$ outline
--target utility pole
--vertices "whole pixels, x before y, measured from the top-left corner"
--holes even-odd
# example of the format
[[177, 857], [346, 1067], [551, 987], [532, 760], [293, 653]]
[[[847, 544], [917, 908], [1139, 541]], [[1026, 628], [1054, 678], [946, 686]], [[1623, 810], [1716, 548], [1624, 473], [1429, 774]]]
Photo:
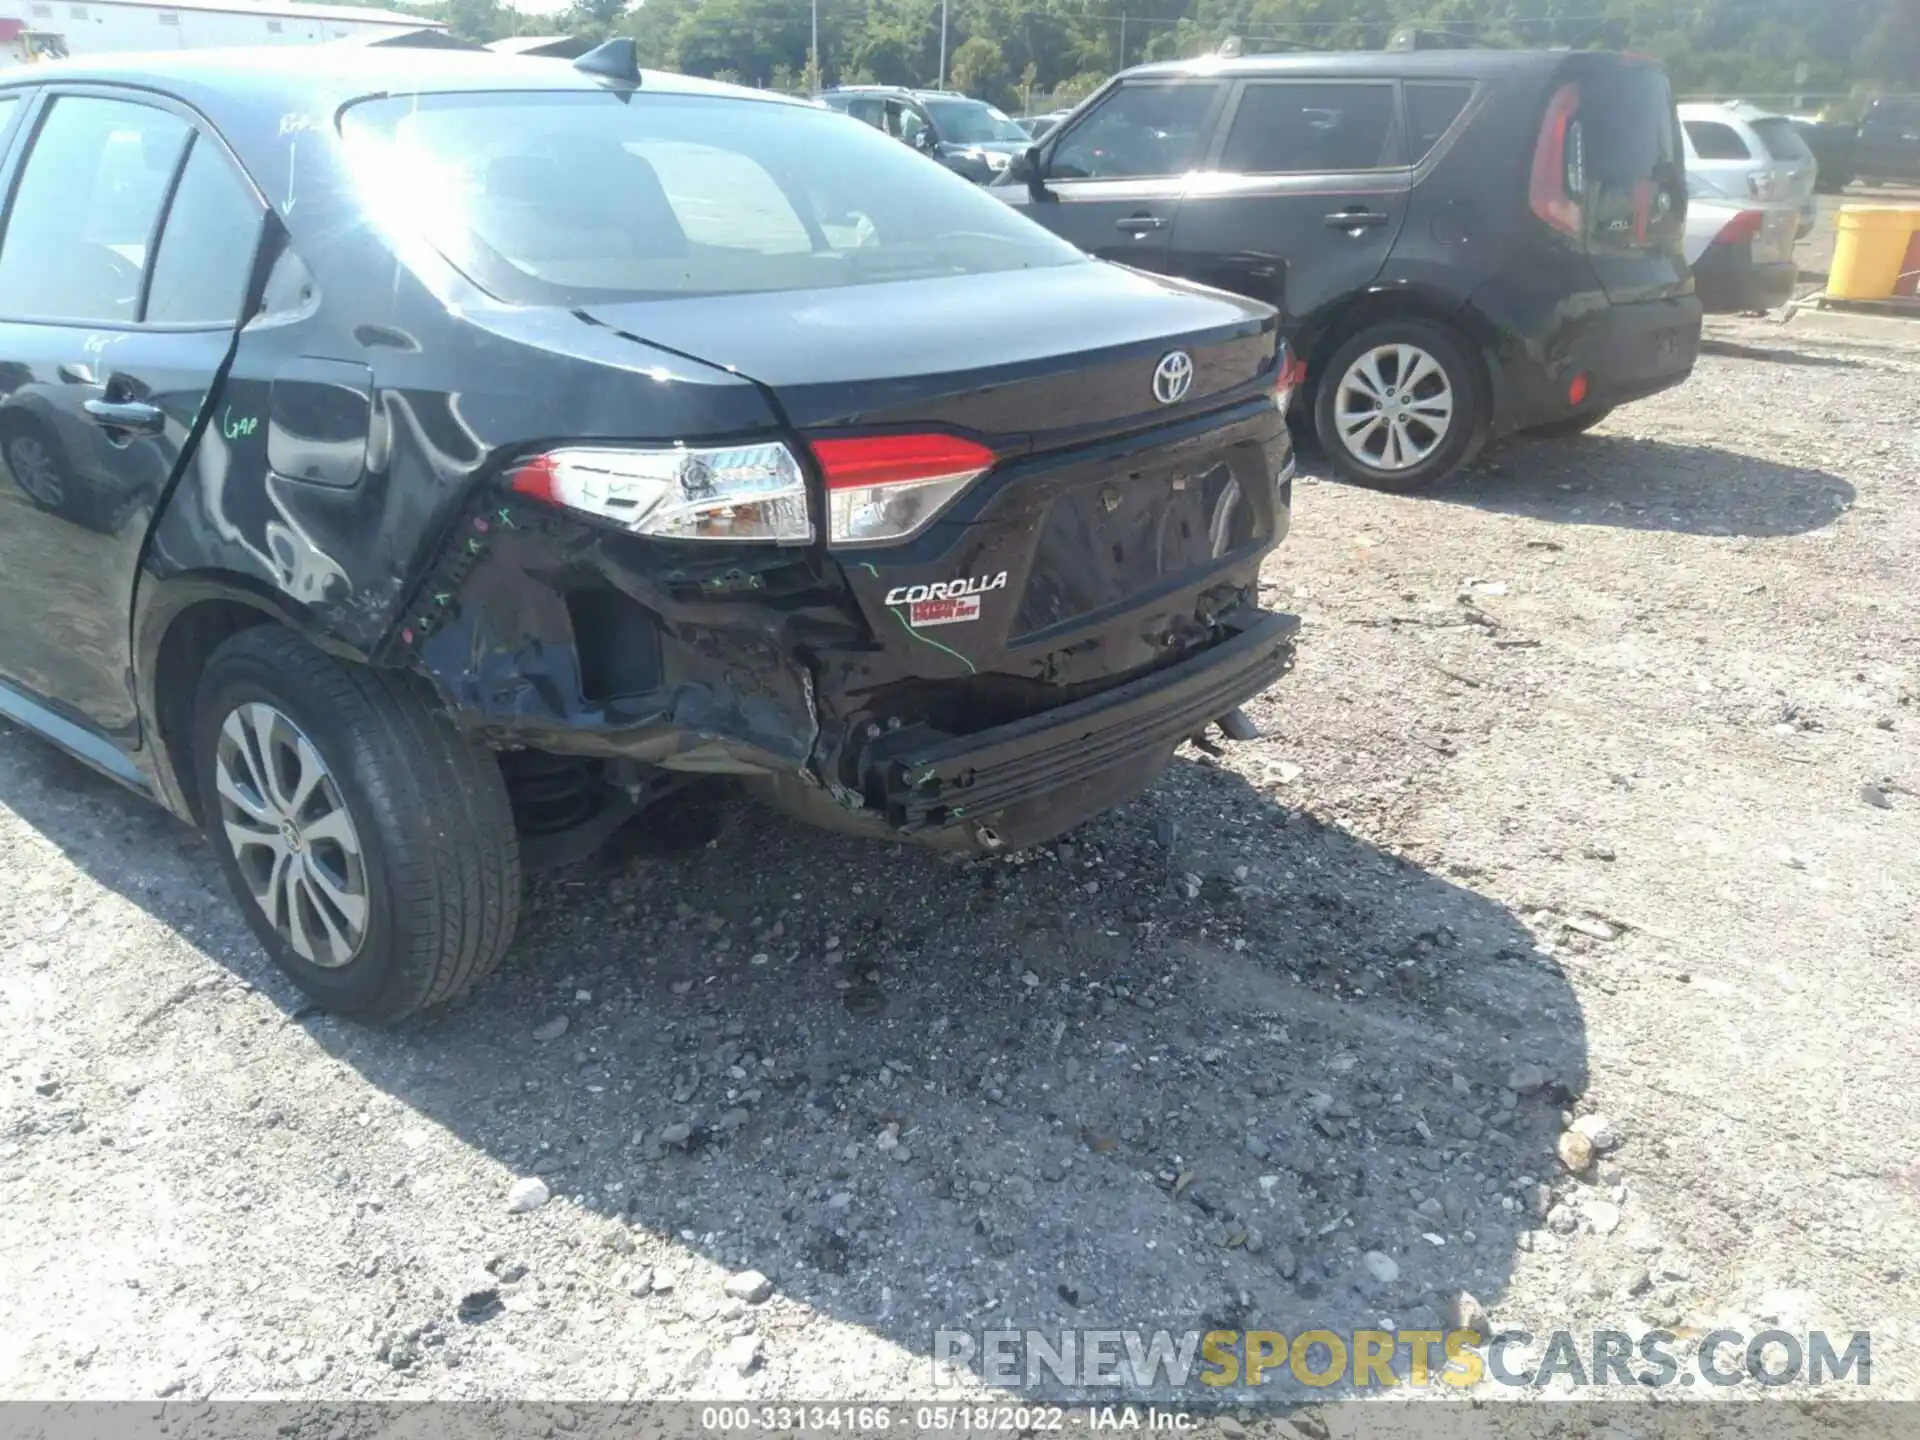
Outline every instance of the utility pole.
[[948, 0], [942, 0], [939, 49], [939, 69], [936, 89], [945, 89], [945, 83], [947, 56]]
[[1119, 61], [1117, 69], [1125, 69], [1127, 64], [1126, 57], [1127, 49], [1126, 44], [1127, 14], [1124, 5], [1120, 15], [1120, 26]]
[[811, 11], [811, 57], [810, 66], [811, 72], [808, 79], [809, 92], [816, 92], [824, 87], [820, 67], [819, 32], [819, 0], [812, 0]]

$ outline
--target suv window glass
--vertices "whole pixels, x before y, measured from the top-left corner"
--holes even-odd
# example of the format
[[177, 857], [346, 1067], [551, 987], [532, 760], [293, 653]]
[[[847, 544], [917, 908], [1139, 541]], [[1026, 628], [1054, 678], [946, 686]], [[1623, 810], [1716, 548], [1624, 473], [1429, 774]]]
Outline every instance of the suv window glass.
[[1793, 123], [1782, 117], [1767, 117], [1752, 121], [1750, 127], [1758, 137], [1772, 160], [1787, 162], [1806, 162], [1814, 157]]
[[378, 220], [423, 234], [485, 290], [515, 303], [544, 304], [835, 287], [1084, 263], [1086, 258], [991, 195], [867, 127], [815, 107], [694, 95], [623, 96], [610, 91], [431, 93], [364, 101], [349, 108], [340, 122], [348, 153]]
[[910, 144], [925, 127], [925, 122], [920, 114], [911, 106], [902, 101], [890, 100], [885, 105], [885, 129], [887, 133]]
[[1401, 148], [1396, 139], [1394, 88], [1391, 83], [1254, 83], [1245, 87], [1219, 166], [1233, 173], [1265, 174], [1347, 172], [1401, 164]]
[[1683, 189], [1681, 147], [1671, 92], [1665, 73], [1649, 65], [1616, 63], [1597, 68], [1580, 82], [1582, 98], [1578, 114], [1583, 154], [1590, 179], [1608, 187], [1628, 187], [1647, 179], [1679, 193]]
[[1752, 158], [1748, 147], [1738, 131], [1729, 125], [1718, 122], [1691, 120], [1685, 122], [1685, 129], [1695, 155], [1702, 160], [1743, 160]]
[[263, 211], [238, 173], [214, 143], [201, 138], [193, 145], [170, 207], [156, 252], [144, 319], [149, 322], [231, 324], [239, 319], [260, 233]]
[[15, 95], [0, 95], [0, 137], [4, 135], [13, 116], [19, 97]]
[[0, 306], [16, 317], [101, 322], [134, 321], [150, 238], [190, 130], [184, 121], [165, 111], [133, 103], [83, 96], [55, 99], [35, 139], [18, 182], [0, 250]]
[[884, 104], [879, 98], [863, 97], [848, 101], [845, 108], [847, 113], [876, 128], [881, 128], [884, 123]]
[[1202, 150], [1203, 128], [1222, 87], [1219, 83], [1124, 84], [1067, 132], [1053, 151], [1047, 169], [1051, 178], [1138, 178], [1183, 174], [1199, 161]]
[[1025, 131], [1001, 111], [980, 101], [949, 99], [928, 99], [925, 104], [943, 142], [969, 144], [1025, 142], [1028, 138]]
[[1409, 138], [1408, 154], [1412, 163], [1419, 164], [1434, 147], [1463, 110], [1472, 94], [1472, 86], [1468, 84], [1426, 83], [1409, 83], [1404, 88]]

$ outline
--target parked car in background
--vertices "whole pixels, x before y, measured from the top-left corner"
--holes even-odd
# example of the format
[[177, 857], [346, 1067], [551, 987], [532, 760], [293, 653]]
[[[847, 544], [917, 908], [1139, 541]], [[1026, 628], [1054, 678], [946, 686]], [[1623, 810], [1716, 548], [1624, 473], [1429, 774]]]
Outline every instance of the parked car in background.
[[1756, 205], [1696, 195], [1688, 206], [1685, 239], [1686, 255], [1703, 310], [1708, 313], [1743, 313], [1770, 310], [1792, 299], [1799, 275], [1794, 253], [1799, 212], [1790, 204]]
[[34, 67], [0, 82], [0, 417], [0, 712], [199, 825], [263, 948], [320, 1007], [387, 1022], [461, 992], [498, 963], [515, 929], [522, 867], [583, 856], [639, 809], [695, 776], [733, 776], [804, 820], [847, 832], [976, 855], [1045, 840], [1149, 785], [1189, 736], [1253, 733], [1237, 707], [1290, 668], [1297, 619], [1259, 608], [1261, 562], [1288, 530], [1293, 465], [1285, 416], [1293, 375], [1267, 305], [1094, 261], [972, 186], [811, 102], [635, 68], [631, 40], [565, 62], [453, 51], [237, 49]]
[[1818, 180], [1816, 157], [1790, 119], [1741, 102], [1684, 104], [1678, 107], [1686, 146], [1686, 165], [1689, 176], [1699, 179], [1712, 194], [1737, 201], [1791, 202], [1800, 213], [1799, 233], [1809, 233], [1817, 219], [1816, 192]]
[[1016, 122], [992, 105], [954, 92], [875, 86], [851, 86], [822, 91], [816, 98], [827, 105], [855, 117], [937, 159], [955, 172], [983, 185], [1005, 170], [1013, 157], [1031, 143], [1032, 137]]
[[1920, 97], [1883, 97], [1869, 102], [1858, 129], [1856, 143], [1856, 164], [1858, 176], [1872, 185], [1890, 181], [1920, 184]]
[[1817, 165], [1816, 190], [1821, 193], [1839, 194], [1857, 177], [1857, 124], [1812, 116], [1790, 116], [1791, 122], [1814, 157]]
[[1062, 109], [1039, 115], [1022, 118], [1019, 122], [1032, 138], [1036, 140], [1043, 137], [1071, 113], [1071, 109]]
[[1175, 274], [1269, 301], [1307, 365], [1305, 412], [1338, 470], [1364, 482], [1405, 488], [1439, 480], [1467, 462], [1488, 437], [1521, 429], [1561, 435], [1589, 428], [1616, 406], [1682, 382], [1697, 358], [1701, 314], [1681, 245], [1687, 197], [1678, 124], [1666, 76], [1656, 65], [1608, 54], [1481, 50], [1211, 58], [1138, 67], [1119, 75], [1018, 161], [992, 192], [1090, 253], [1152, 271]]

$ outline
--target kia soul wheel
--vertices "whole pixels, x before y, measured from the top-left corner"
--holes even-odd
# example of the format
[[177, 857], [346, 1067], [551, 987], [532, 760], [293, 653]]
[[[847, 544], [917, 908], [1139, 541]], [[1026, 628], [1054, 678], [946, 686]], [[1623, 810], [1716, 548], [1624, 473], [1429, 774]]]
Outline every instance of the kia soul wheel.
[[1432, 483], [1468, 462], [1484, 442], [1489, 421], [1479, 367], [1465, 345], [1444, 327], [1430, 322], [1396, 321], [1371, 326], [1345, 343], [1323, 368], [1316, 401], [1315, 426], [1320, 441], [1334, 467], [1347, 479], [1388, 488], [1411, 488]]
[[192, 751], [203, 828], [250, 926], [275, 963], [320, 1007], [364, 1020], [391, 1023], [462, 993], [496, 967], [512, 937], [521, 892], [517, 844], [507, 793], [495, 757], [459, 736], [404, 677], [334, 660], [285, 630], [264, 626], [242, 632], [216, 650], [200, 681]]

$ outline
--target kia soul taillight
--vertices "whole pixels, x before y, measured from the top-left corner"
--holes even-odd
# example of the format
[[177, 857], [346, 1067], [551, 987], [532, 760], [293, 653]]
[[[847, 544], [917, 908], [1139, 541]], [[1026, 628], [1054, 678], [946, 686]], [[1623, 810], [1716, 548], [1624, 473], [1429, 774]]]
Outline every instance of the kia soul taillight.
[[1549, 102], [1536, 143], [1530, 172], [1529, 195], [1532, 212], [1559, 232], [1578, 238], [1584, 235], [1583, 203], [1586, 191], [1585, 138], [1579, 116], [1581, 93], [1576, 83], [1560, 85]]
[[515, 468], [510, 483], [518, 493], [610, 522], [636, 534], [675, 539], [793, 544], [810, 543], [822, 530], [830, 546], [845, 547], [900, 542], [921, 532], [996, 461], [992, 449], [963, 437], [935, 432], [817, 439], [808, 446], [825, 482], [825, 514], [818, 529], [803, 466], [791, 447], [779, 441], [727, 446], [567, 447], [539, 455]]

